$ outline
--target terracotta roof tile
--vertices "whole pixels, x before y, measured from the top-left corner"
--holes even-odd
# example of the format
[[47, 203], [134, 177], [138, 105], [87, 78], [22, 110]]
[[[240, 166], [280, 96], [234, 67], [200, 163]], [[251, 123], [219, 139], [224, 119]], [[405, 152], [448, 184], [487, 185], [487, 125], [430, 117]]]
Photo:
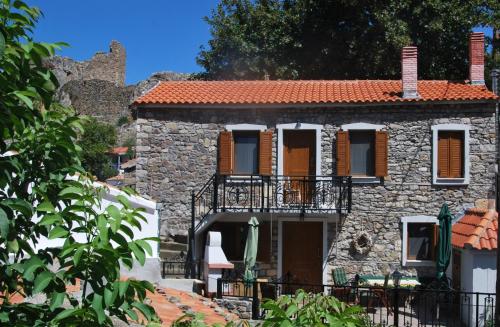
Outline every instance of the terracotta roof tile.
[[209, 104], [213, 105], [248, 104], [331, 104], [400, 102], [490, 100], [496, 99], [495, 95], [484, 86], [478, 85], [473, 85], [463, 82], [423, 80], [418, 82], [419, 98], [401, 98], [401, 92], [402, 88], [400, 80], [316, 80], [312, 81], [301, 80], [297, 81], [167, 81], [161, 82], [147, 93], [136, 100], [133, 105], [152, 104], [175, 105], [184, 105], [193, 104], [200, 105]]
[[127, 153], [128, 149], [128, 147], [114, 147], [108, 152], [112, 154], [122, 155]]
[[460, 248], [471, 248], [481, 250], [496, 250], [498, 246], [497, 234], [498, 228], [498, 214], [494, 211], [474, 208], [472, 209], [468, 209], [463, 217], [458, 220], [452, 227], [452, 246]]

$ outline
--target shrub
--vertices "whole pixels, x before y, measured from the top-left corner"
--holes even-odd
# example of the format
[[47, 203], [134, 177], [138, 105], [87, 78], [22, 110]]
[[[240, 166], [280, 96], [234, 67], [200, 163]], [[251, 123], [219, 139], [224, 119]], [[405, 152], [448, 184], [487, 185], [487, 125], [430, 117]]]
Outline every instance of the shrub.
[[321, 294], [316, 294], [308, 293], [303, 290], [298, 290], [294, 296], [281, 296], [276, 301], [272, 300], [268, 300], [263, 303], [263, 308], [267, 310], [262, 326], [302, 326], [306, 327], [311, 326], [346, 326], [350, 327], [363, 326], [368, 326], [366, 316], [362, 308], [358, 306], [350, 306], [334, 297]]
[[116, 123], [117, 127], [119, 127], [125, 125], [129, 123], [129, 117], [127, 116], [120, 116]]
[[79, 139], [78, 144], [82, 149], [82, 164], [83, 168], [97, 177], [97, 179], [103, 181], [110, 177], [117, 175], [118, 171], [113, 168], [111, 160], [108, 154], [109, 150], [116, 144], [117, 137], [115, 128], [111, 125], [97, 121], [95, 118], [89, 117], [83, 124], [84, 133]]

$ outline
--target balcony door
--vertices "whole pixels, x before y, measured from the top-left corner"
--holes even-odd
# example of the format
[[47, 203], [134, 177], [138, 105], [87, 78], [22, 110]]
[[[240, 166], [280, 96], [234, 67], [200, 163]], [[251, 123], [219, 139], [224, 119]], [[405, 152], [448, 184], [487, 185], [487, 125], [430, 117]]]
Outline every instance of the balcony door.
[[284, 130], [283, 135], [284, 155], [283, 153], [284, 163], [284, 175], [290, 177], [288, 182], [285, 186], [284, 199], [285, 203], [292, 204], [307, 204], [311, 203], [314, 186], [314, 178], [307, 177], [316, 175], [316, 130]]

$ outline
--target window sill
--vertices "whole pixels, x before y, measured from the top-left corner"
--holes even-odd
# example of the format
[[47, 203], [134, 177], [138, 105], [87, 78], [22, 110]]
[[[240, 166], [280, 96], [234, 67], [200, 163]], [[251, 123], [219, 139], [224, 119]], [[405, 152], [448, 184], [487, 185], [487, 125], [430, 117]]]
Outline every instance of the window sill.
[[352, 176], [352, 183], [355, 184], [379, 184], [381, 183], [381, 179], [380, 177], [368, 176]]
[[433, 182], [434, 185], [467, 185], [470, 183], [464, 178], [441, 178], [437, 177], [439, 178], [435, 178]]
[[406, 262], [402, 265], [405, 266], [423, 267], [428, 266], [434, 266], [436, 265], [435, 261], [429, 260], [406, 260]]

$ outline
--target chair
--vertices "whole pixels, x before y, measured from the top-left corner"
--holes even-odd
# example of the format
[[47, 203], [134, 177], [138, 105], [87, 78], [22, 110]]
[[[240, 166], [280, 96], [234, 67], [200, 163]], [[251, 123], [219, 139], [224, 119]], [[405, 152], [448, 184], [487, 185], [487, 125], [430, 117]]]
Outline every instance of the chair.
[[[352, 279], [348, 279], [344, 268], [341, 267], [332, 269], [332, 274], [334, 286], [331, 291], [331, 295], [335, 296], [335, 297], [344, 301], [348, 302], [350, 295], [354, 293], [353, 287], [357, 287], [359, 279], [358, 275]], [[358, 294], [354, 294], [355, 296], [354, 303], [358, 302], [357, 295]]]
[[373, 296], [369, 298], [367, 309], [373, 308], [372, 307], [373, 297], [374, 297], [376, 297], [379, 301], [379, 303], [382, 302], [383, 306], [387, 309], [389, 314], [393, 314], [392, 306], [390, 305], [390, 301], [388, 295], [389, 292], [387, 290], [389, 278], [389, 274], [386, 274], [384, 280], [384, 284], [383, 288], [372, 288], [371, 291]]
[[336, 287], [340, 287], [351, 286], [351, 282], [349, 281], [345, 272], [344, 268], [340, 267], [338, 268], [334, 268], [332, 271], [332, 275], [334, 284]]

